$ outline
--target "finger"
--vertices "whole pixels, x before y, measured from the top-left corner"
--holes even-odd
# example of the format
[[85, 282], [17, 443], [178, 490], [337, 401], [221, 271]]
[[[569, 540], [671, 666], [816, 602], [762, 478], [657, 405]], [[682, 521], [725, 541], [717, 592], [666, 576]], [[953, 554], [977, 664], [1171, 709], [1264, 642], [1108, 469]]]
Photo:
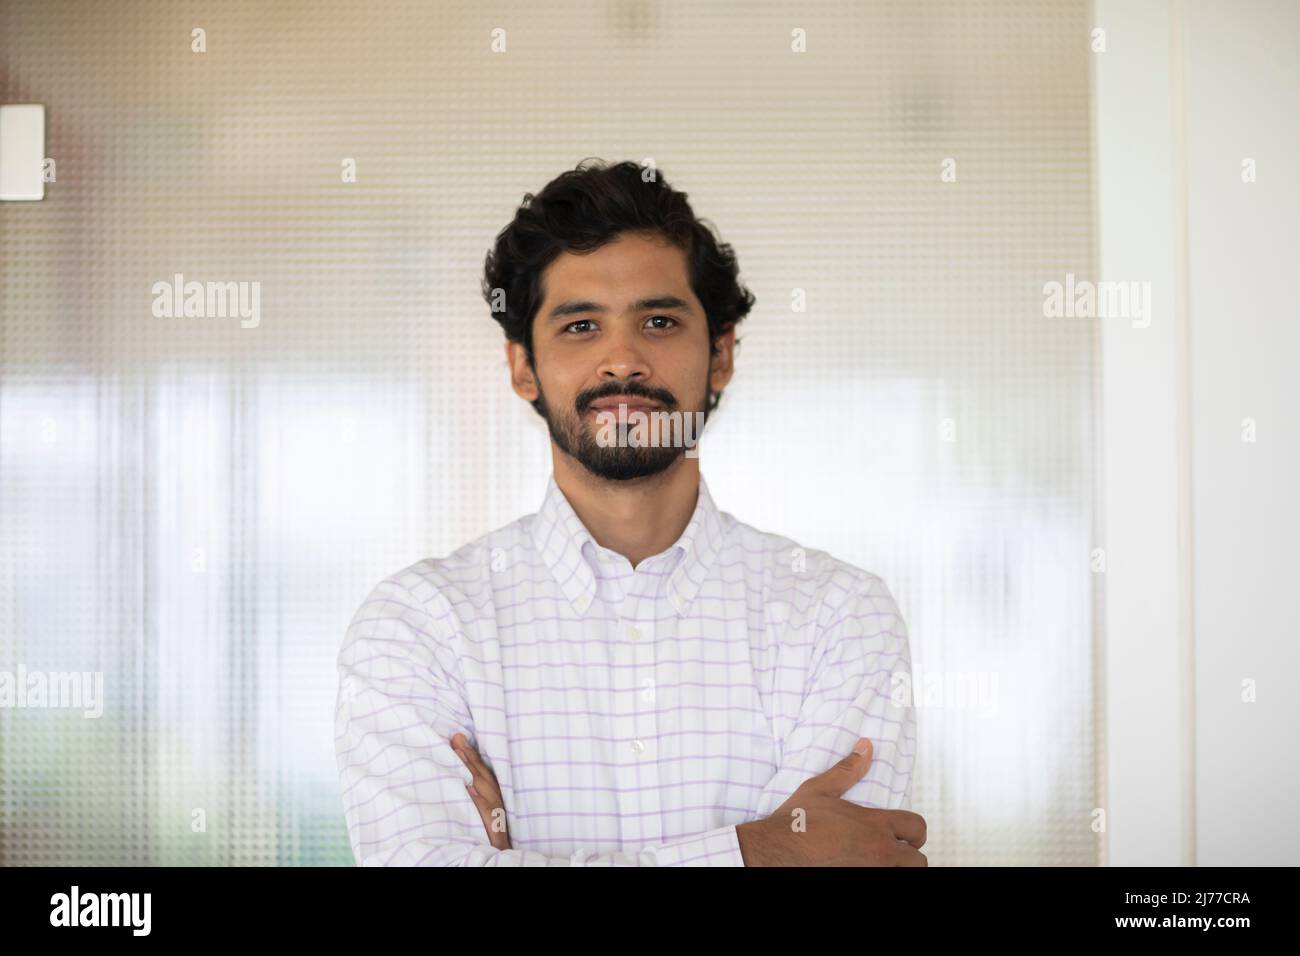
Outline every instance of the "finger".
[[464, 733], [456, 732], [449, 741], [452, 748], [467, 766], [471, 763], [469, 755], [476, 752]]
[[489, 801], [471, 785], [467, 785], [466, 788], [475, 807], [479, 812], [480, 816], [490, 834], [490, 828], [491, 812], [492, 808]]
[[461, 778], [467, 787], [473, 782], [473, 771], [468, 762], [462, 748], [459, 745], [457, 739], [458, 735], [454, 735], [448, 742], [453, 753], [460, 762], [462, 766]]
[[449, 742], [453, 750], [469, 772], [471, 781], [464, 785], [479, 815], [490, 844], [497, 849], [511, 849], [508, 829], [494, 829], [494, 823], [500, 813], [504, 823], [504, 803], [494, 777], [478, 756], [463, 733], [455, 733]]
[[456, 733], [451, 740], [451, 746], [464, 765], [469, 769], [474, 777], [491, 779], [494, 784], [495, 779], [490, 770], [482, 761], [474, 747], [470, 745], [464, 734]]
[[467, 739], [463, 733], [457, 733], [451, 737], [449, 743], [453, 751], [467, 769], [472, 769], [469, 762], [466, 751], [469, 747]]
[[475, 787], [481, 795], [495, 806], [504, 808], [504, 802], [503, 795], [499, 786], [492, 777], [485, 778], [475, 775]]
[[504, 807], [504, 800], [499, 786], [490, 772], [477, 768], [471, 768], [473, 782], [472, 786], [474, 790], [494, 807]]
[[499, 785], [493, 773], [473, 747], [466, 745], [458, 751], [472, 775], [472, 787], [480, 795], [494, 808], [504, 809], [504, 799]]
[[873, 753], [873, 745], [869, 738], [864, 737], [859, 739], [853, 751], [826, 771], [810, 779], [809, 783], [819, 792], [832, 796], [840, 796], [860, 780], [867, 772], [871, 764]]
[[497, 809], [487, 797], [475, 792], [475, 787], [467, 786], [468, 791], [482, 822], [490, 844], [499, 849], [509, 848], [508, 833], [504, 832], [497, 832], [493, 831], [494, 811]]
[[907, 843], [899, 841], [895, 859], [895, 866], [916, 867], [928, 867], [928, 860], [924, 854]]
[[496, 779], [494, 774], [474, 748], [467, 745], [461, 751], [464, 759], [477, 779], [481, 779], [485, 785], [489, 785], [494, 790], [499, 790]]
[[904, 810], [891, 810], [889, 814], [889, 821], [895, 837], [906, 842], [917, 849], [925, 845], [927, 837], [927, 826], [924, 818], [915, 812]]
[[483, 822], [491, 843], [498, 849], [506, 849], [510, 847], [508, 828], [508, 822], [505, 815], [504, 803], [494, 782], [485, 782], [479, 775], [475, 774], [475, 784], [467, 787]]

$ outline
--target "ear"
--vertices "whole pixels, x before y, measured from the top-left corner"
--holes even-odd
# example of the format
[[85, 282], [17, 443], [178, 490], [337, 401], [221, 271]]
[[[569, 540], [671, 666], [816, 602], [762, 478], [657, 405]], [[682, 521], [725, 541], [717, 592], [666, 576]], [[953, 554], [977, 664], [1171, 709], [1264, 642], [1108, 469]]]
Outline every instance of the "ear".
[[717, 352], [711, 356], [710, 373], [710, 386], [713, 392], [721, 392], [731, 380], [734, 370], [734, 356], [735, 334], [734, 325], [716, 340]]
[[522, 343], [511, 341], [506, 341], [506, 354], [507, 362], [510, 368], [512, 388], [518, 396], [530, 403], [536, 400], [540, 394], [533, 370], [528, 360], [526, 352]]

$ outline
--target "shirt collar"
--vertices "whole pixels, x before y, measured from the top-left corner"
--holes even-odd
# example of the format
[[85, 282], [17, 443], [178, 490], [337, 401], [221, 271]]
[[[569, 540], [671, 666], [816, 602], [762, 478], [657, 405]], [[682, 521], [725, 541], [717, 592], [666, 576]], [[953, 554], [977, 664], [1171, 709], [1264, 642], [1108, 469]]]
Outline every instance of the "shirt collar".
[[[590, 554], [595, 554], [599, 546], [575, 512], [551, 473], [543, 503], [535, 517], [532, 528], [535, 543], [544, 562], [554, 576], [563, 594], [580, 616], [586, 614], [597, 592], [595, 572], [586, 555], [585, 543], [591, 542]], [[682, 555], [668, 579], [668, 598], [679, 615], [683, 613], [698, 593], [722, 546], [724, 522], [710, 494], [705, 479], [701, 474], [696, 505], [690, 521], [676, 542], [668, 550], [678, 549]]]

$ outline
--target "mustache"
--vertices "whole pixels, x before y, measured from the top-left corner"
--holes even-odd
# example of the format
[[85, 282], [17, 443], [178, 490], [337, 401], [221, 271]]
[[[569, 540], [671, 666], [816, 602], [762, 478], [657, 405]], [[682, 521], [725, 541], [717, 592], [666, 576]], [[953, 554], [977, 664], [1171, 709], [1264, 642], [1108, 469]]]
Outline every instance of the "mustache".
[[673, 395], [665, 389], [652, 388], [635, 381], [630, 381], [625, 383], [609, 382], [579, 393], [575, 401], [576, 408], [579, 414], [584, 413], [593, 402], [603, 398], [622, 395], [646, 399], [657, 402], [667, 410], [675, 408], [677, 404]]

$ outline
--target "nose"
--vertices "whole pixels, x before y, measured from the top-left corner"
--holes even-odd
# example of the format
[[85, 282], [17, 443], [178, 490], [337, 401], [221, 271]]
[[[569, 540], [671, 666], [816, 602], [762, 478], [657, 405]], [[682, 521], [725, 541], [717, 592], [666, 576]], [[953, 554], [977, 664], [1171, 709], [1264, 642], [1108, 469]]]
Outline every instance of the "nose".
[[614, 379], [624, 380], [629, 379], [645, 380], [651, 378], [651, 369], [641, 349], [639, 340], [634, 332], [621, 330], [606, 336], [607, 349], [597, 371], [598, 376], [602, 381]]

